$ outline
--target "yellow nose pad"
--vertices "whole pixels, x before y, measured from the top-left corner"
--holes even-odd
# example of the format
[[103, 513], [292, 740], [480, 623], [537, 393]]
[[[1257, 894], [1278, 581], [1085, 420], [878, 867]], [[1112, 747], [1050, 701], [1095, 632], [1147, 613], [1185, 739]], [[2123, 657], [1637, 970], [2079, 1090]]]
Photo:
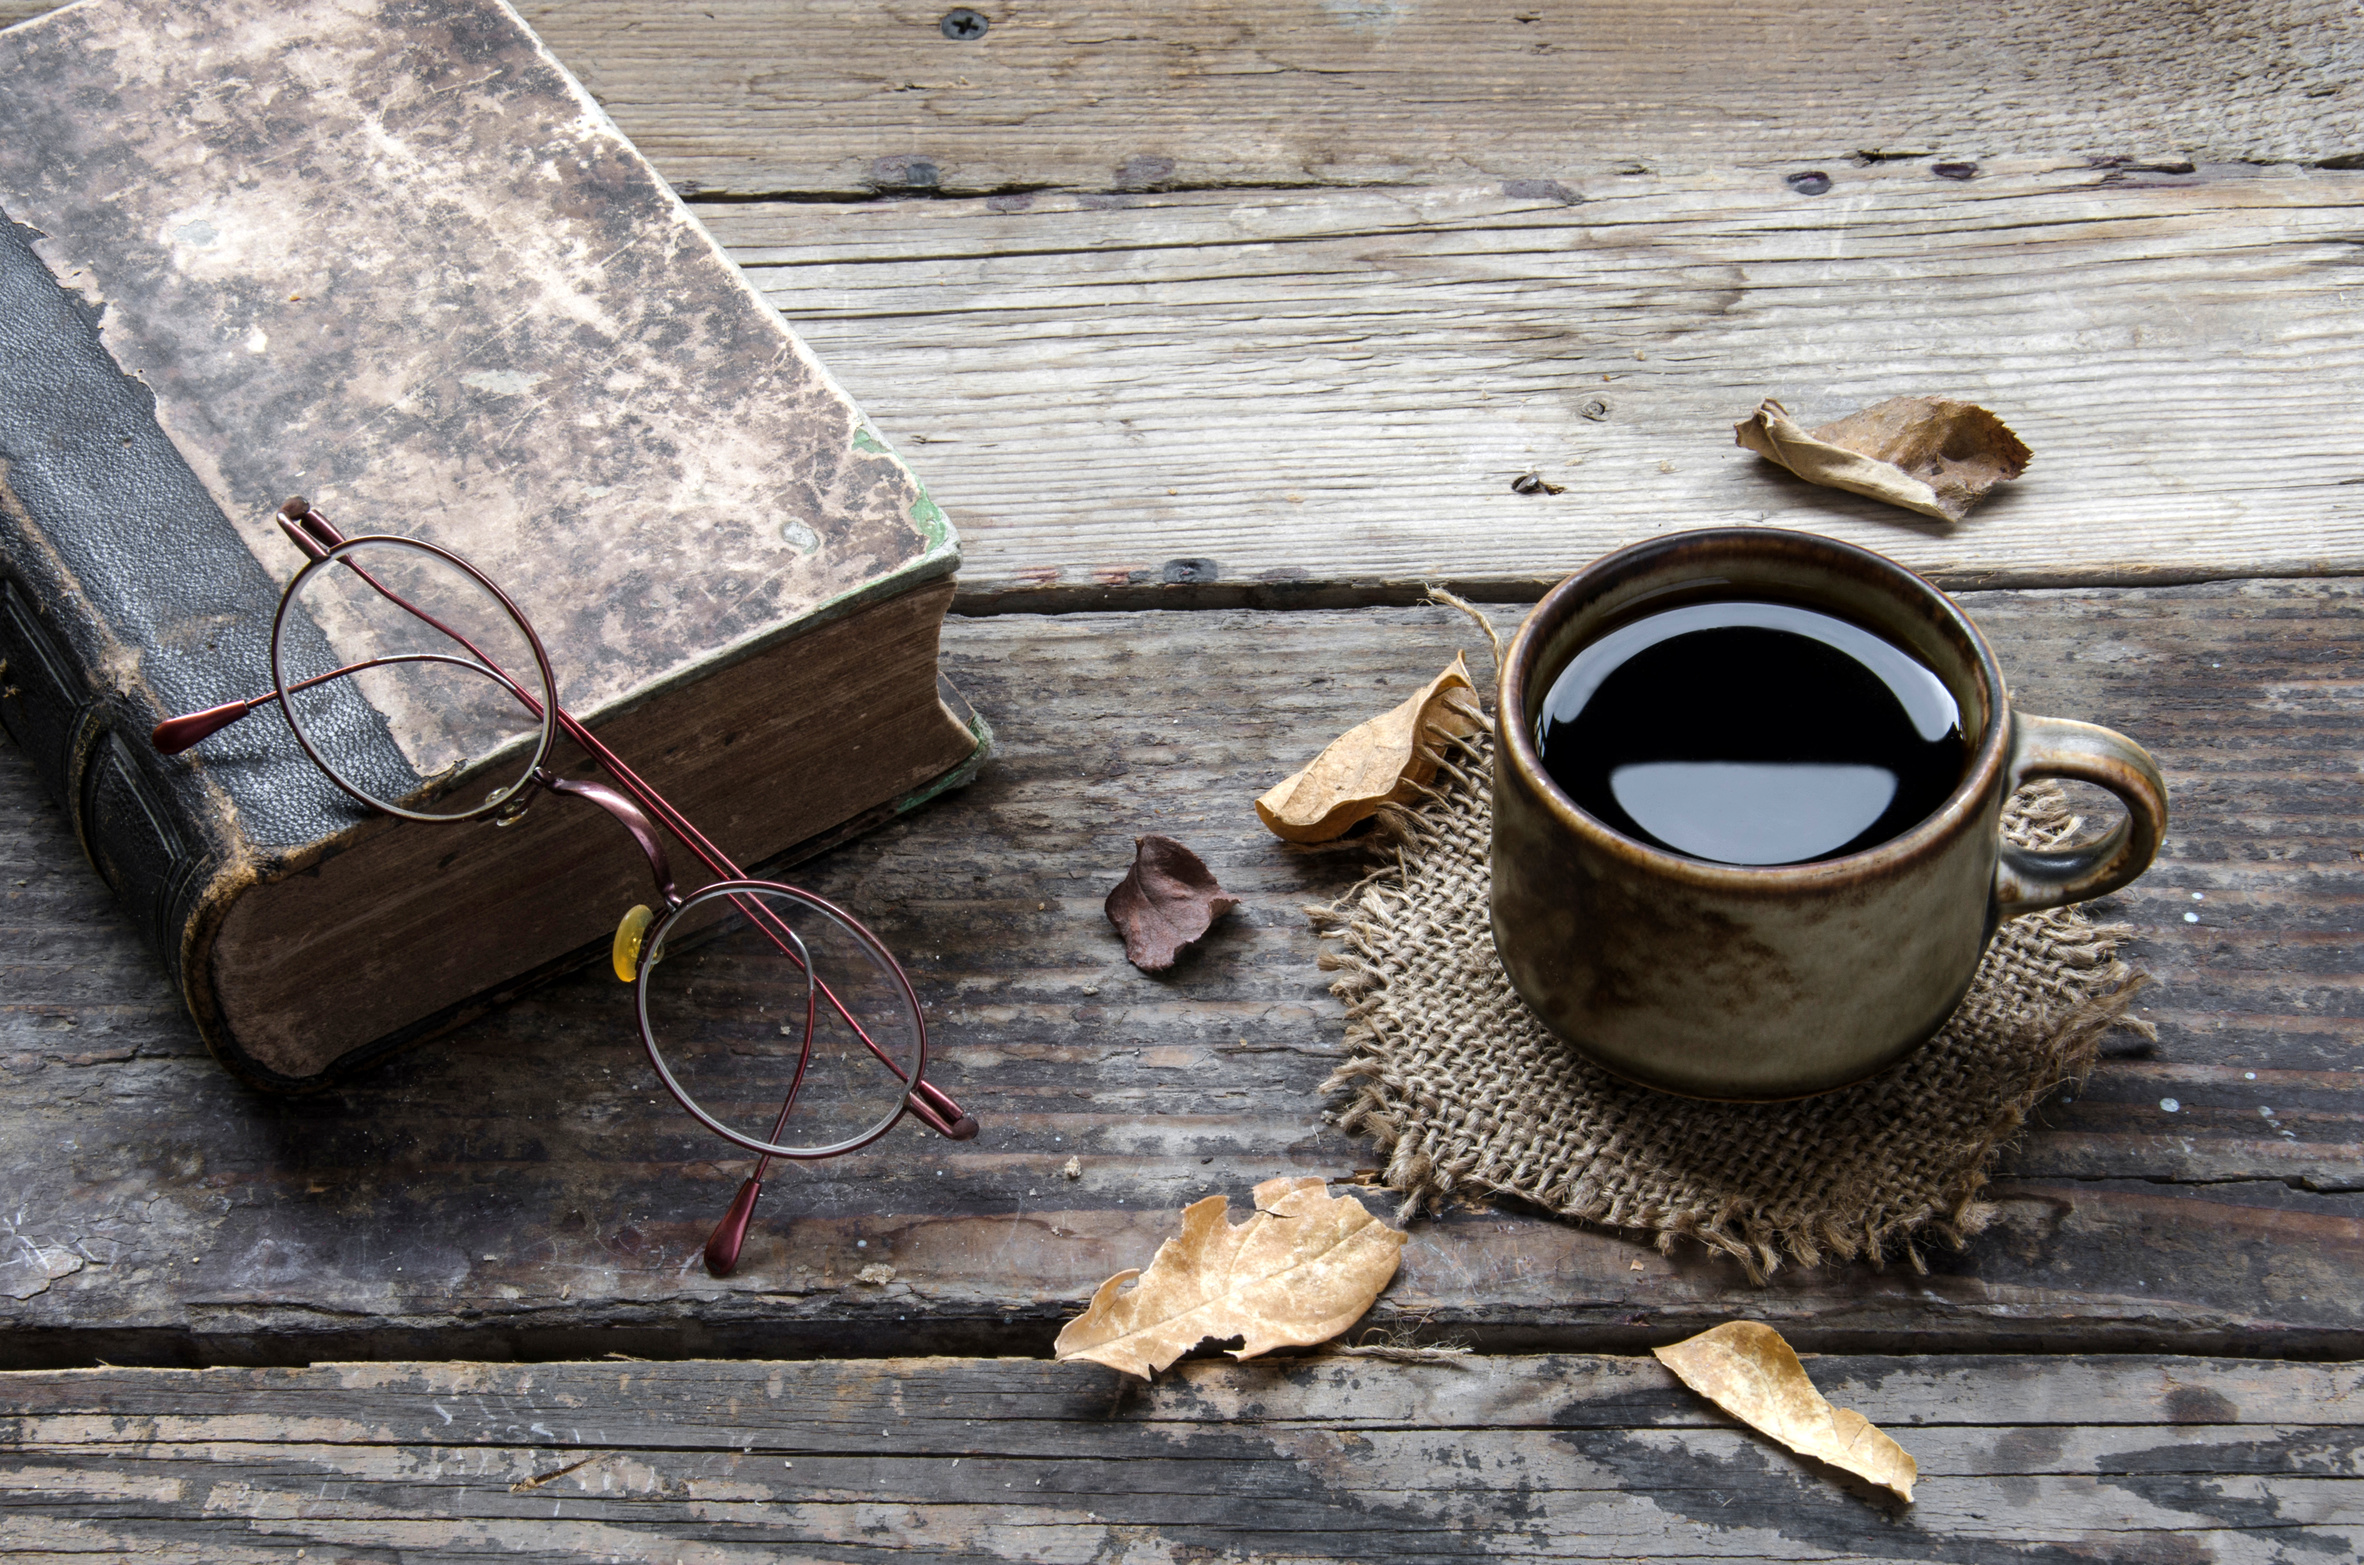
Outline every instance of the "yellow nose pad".
[[622, 918], [617, 928], [612, 949], [613, 970], [620, 980], [629, 983], [636, 979], [639, 960], [645, 935], [656, 915], [645, 905], [635, 905]]

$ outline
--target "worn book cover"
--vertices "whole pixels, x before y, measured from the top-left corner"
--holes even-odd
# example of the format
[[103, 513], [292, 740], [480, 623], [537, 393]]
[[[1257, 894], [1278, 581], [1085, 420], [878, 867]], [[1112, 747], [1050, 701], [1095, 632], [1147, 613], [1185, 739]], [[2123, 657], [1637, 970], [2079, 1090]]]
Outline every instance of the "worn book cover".
[[954, 532], [911, 472], [574, 79], [499, 0], [84, 0], [0, 34], [0, 718], [33, 757], [91, 854], [167, 961], [208, 1040], [225, 1062], [266, 1086], [309, 1086], [454, 1022], [602, 941], [646, 869], [607, 825], [541, 806], [515, 827], [416, 824], [369, 813], [310, 766], [284, 723], [266, 712], [170, 759], [145, 742], [158, 719], [270, 689], [267, 645], [280, 587], [302, 561], [271, 520], [284, 496], [307, 493], [348, 533], [420, 537], [465, 555], [518, 600], [548, 646], [562, 701], [743, 864], [768, 860], [918, 799], [974, 767], [985, 730], [940, 697], [935, 644], [958, 559]]

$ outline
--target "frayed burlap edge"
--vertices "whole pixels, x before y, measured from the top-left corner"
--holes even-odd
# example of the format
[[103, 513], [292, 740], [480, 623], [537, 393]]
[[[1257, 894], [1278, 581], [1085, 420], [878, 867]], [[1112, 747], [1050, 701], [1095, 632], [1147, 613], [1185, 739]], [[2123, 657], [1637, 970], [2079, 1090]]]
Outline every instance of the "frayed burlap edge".
[[[2050, 1091], [2082, 1083], [2111, 1027], [2151, 1030], [2126, 1010], [2144, 980], [2115, 955], [2125, 927], [2095, 925], [2072, 908], [2012, 919], [2000, 930], [1960, 1011], [1931, 1043], [1873, 1081], [1793, 1104], [1707, 1104], [1621, 1083], [1568, 1051], [1511, 992], [1493, 951], [1484, 902], [1485, 841], [1490, 830], [1491, 737], [1483, 734], [1443, 746], [1438, 773], [1414, 805], [1383, 810], [1373, 844], [1390, 859], [1333, 905], [1305, 910], [1325, 940], [1321, 966], [1342, 974], [1330, 987], [1347, 1004], [1347, 1059], [1323, 1086], [1341, 1100], [1329, 1117], [1347, 1132], [1370, 1136], [1386, 1161], [1382, 1182], [1401, 1196], [1400, 1219], [1453, 1202], [1507, 1196], [1568, 1218], [1652, 1234], [1663, 1252], [1687, 1237], [1734, 1258], [1760, 1283], [1782, 1264], [1899, 1256], [1925, 1272], [1920, 1241], [1937, 1238], [1958, 1248], [1993, 1216], [1980, 1197], [1994, 1159]], [[2073, 839], [2080, 826], [2056, 785], [2038, 784], [2011, 800], [2004, 829], [2020, 846], [2043, 847]]]

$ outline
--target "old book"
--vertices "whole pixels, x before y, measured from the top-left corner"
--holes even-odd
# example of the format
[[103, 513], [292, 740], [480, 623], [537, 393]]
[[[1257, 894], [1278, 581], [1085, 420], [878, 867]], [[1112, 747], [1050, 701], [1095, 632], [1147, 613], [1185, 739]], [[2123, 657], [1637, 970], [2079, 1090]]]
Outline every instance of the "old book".
[[269, 711], [168, 759], [146, 742], [159, 719], [270, 689], [267, 646], [280, 586], [303, 561], [271, 521], [277, 501], [309, 493], [345, 532], [418, 536], [466, 555], [519, 601], [549, 647], [562, 700], [741, 864], [779, 863], [963, 779], [982, 757], [987, 731], [940, 688], [935, 651], [959, 556], [953, 531], [917, 480], [579, 85], [499, 0], [82, 0], [0, 33], [0, 721], [31, 756], [103, 874], [159, 949], [207, 1041], [226, 1064], [270, 1088], [312, 1086], [441, 1029], [603, 945], [622, 908], [647, 897], [641, 858], [599, 813], [547, 799], [514, 826], [418, 824], [367, 812], [320, 775]]

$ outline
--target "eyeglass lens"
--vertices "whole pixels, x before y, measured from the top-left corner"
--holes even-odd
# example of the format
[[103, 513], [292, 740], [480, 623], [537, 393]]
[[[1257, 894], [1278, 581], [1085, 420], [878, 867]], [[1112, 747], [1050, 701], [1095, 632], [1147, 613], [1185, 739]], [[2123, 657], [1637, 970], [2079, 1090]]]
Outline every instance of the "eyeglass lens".
[[[274, 668], [290, 718], [315, 760], [350, 791], [394, 813], [444, 820], [478, 813], [520, 788], [542, 755], [554, 696], [528, 630], [488, 586], [456, 563], [408, 540], [358, 539], [303, 574], [289, 595], [273, 645]], [[307, 687], [303, 681], [360, 663], [375, 665]]]
[[818, 1157], [858, 1145], [891, 1126], [921, 1065], [924, 1033], [908, 988], [874, 938], [820, 903], [782, 886], [761, 890], [707, 889], [659, 926], [639, 987], [644, 1033], [653, 1059], [694, 1111], [745, 1147], [790, 1157]]

